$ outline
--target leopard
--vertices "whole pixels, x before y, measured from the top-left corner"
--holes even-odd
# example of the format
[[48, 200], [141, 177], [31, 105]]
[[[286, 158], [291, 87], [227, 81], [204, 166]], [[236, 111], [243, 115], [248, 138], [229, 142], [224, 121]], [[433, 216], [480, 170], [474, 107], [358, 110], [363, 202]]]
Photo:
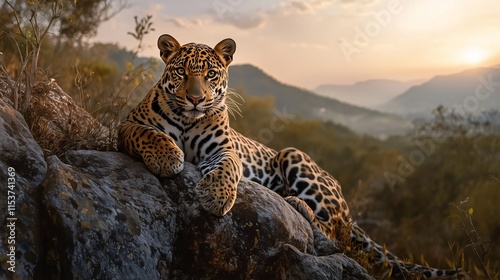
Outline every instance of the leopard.
[[342, 233], [350, 239], [355, 249], [369, 253], [371, 263], [389, 265], [393, 279], [407, 278], [417, 275], [425, 279], [449, 278], [457, 275], [461, 269], [436, 269], [403, 261], [370, 238], [353, 219], [339, 183], [334, 177], [324, 170], [307, 154], [296, 148], [290, 147], [277, 151], [232, 129], [229, 124], [231, 92], [228, 82], [228, 69], [236, 49], [236, 42], [230, 38], [223, 39], [213, 47], [198, 43], [189, 43], [182, 45], [171, 35], [163, 34], [158, 38], [157, 46], [165, 66], [162, 76], [138, 105], [131, 111], [118, 128], [119, 150], [142, 160], [147, 168], [158, 177], [170, 177], [180, 173], [186, 161], [196, 165], [202, 176], [194, 188], [198, 200], [203, 209], [214, 215], [223, 216], [229, 212], [235, 203], [238, 183], [243, 180], [253, 181], [281, 195], [314, 226], [330, 239], [340, 239]]

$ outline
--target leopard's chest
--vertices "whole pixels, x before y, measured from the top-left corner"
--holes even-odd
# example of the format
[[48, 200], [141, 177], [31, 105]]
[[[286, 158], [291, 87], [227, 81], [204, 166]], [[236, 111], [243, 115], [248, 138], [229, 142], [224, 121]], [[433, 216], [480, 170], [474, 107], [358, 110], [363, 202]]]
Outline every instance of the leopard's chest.
[[202, 160], [202, 156], [201, 149], [206, 141], [210, 141], [212, 137], [203, 133], [196, 133], [185, 133], [182, 138], [181, 148], [185, 154], [185, 161], [195, 164], [197, 164]]
[[203, 122], [185, 131], [184, 131], [178, 144], [185, 153], [185, 161], [190, 162], [197, 165], [199, 162], [211, 157], [218, 152], [221, 148], [230, 146], [231, 142], [226, 127], [220, 123], [203, 123]]

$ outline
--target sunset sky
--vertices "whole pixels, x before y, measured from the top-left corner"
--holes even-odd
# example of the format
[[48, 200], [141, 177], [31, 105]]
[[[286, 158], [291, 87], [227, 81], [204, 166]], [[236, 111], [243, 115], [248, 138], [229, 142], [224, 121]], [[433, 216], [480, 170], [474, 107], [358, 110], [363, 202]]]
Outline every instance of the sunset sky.
[[134, 29], [133, 16], [152, 15], [156, 31], [146, 37], [146, 48], [140, 55], [158, 57], [156, 42], [159, 35], [166, 33], [172, 35], [182, 44], [190, 42], [204, 43], [213, 46], [224, 38], [231, 37], [237, 42], [237, 49], [233, 64], [251, 63], [283, 82], [309, 89], [325, 83], [347, 84], [368, 79], [395, 79], [404, 81], [429, 78], [438, 74], [448, 74], [475, 67], [500, 64], [500, 2], [489, 0], [422, 0], [416, 1], [394, 0], [319, 0], [297, 1], [267, 0], [248, 1], [240, 0], [193, 0], [175, 1], [129, 0], [129, 7], [100, 27], [96, 41], [115, 43], [131, 49], [136, 43], [126, 32]]

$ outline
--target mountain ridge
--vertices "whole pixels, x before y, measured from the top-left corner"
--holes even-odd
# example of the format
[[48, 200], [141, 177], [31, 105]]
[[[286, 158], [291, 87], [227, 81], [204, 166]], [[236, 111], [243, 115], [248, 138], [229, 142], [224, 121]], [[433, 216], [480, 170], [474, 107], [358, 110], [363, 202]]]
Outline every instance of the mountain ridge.
[[367, 80], [359, 81], [352, 84], [323, 84], [316, 87], [313, 91], [318, 94], [326, 97], [338, 99], [347, 103], [368, 108], [373, 109], [380, 105], [385, 103], [408, 89], [412, 86], [423, 82], [424, 80], [401, 81], [388, 79], [371, 79]]
[[440, 105], [469, 113], [477, 113], [481, 111], [498, 109], [500, 106], [500, 94], [493, 94], [500, 91], [500, 68], [481, 67], [466, 70], [452, 74], [446, 75], [438, 75], [423, 84], [414, 86], [385, 103], [377, 107], [381, 111], [403, 115], [407, 116], [420, 117], [429, 115], [431, 111]]
[[311, 91], [282, 83], [259, 68], [249, 64], [232, 65], [229, 69], [229, 86], [237, 91], [242, 91], [244, 94], [261, 98], [273, 96], [277, 110], [299, 115], [304, 118], [315, 119], [325, 121], [330, 121], [344, 125], [356, 132], [362, 134], [369, 134], [378, 137], [385, 137], [396, 134], [400, 134], [411, 128], [411, 122], [399, 116], [384, 113], [345, 103], [338, 100], [324, 97], [317, 94]]

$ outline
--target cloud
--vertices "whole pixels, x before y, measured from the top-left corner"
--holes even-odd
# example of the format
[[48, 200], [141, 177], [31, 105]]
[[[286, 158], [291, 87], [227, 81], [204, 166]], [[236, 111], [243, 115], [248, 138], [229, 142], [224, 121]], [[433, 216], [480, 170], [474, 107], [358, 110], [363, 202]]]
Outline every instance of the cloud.
[[204, 21], [200, 19], [191, 19], [181, 18], [175, 17], [177, 18], [166, 18], [165, 21], [168, 22], [173, 23], [176, 27], [183, 28], [189, 28], [195, 26], [202, 26], [204, 23]]
[[218, 22], [230, 24], [241, 29], [247, 29], [258, 28], [264, 26], [266, 21], [272, 18], [286, 15], [303, 14], [314, 14], [319, 10], [335, 2], [337, 0], [310, 0], [306, 1], [290, 0], [288, 1], [279, 1], [278, 5], [260, 6], [259, 8], [249, 9], [240, 5], [233, 6], [225, 5], [214, 5], [211, 15], [217, 15], [213, 18]]
[[327, 46], [323, 44], [311, 43], [299, 42], [301, 43], [294, 43], [290, 44], [291, 47], [296, 48], [309, 49], [324, 50], [328, 48]]
[[218, 22], [231, 24], [232, 25], [238, 28], [243, 29], [251, 29], [261, 27], [263, 26], [265, 21], [264, 17], [254, 14], [231, 13], [224, 16], [220, 18], [216, 18]]
[[339, 0], [339, 6], [344, 10], [341, 15], [355, 18], [365, 17], [372, 14], [374, 9], [380, 4], [381, 0]]
[[217, 22], [234, 26], [241, 29], [249, 29], [256, 28], [260, 27], [264, 25], [264, 19], [263, 17], [251, 14], [243, 14], [236, 13], [232, 14], [226, 14], [223, 18], [215, 17], [205, 14], [196, 16], [184, 17], [173, 17], [165, 18], [165, 21], [171, 23], [175, 26], [181, 28], [186, 28], [197, 27], [209, 24], [213, 22]]
[[313, 12], [314, 9], [312, 5], [306, 2], [292, 1], [289, 5], [294, 8], [301, 12]]
[[361, 6], [371, 6], [375, 5], [379, 3], [379, 0], [340, 0], [340, 1], [342, 4], [350, 6], [350, 5]]
[[153, 3], [149, 5], [147, 12], [147, 14], [155, 14], [160, 13], [164, 11], [165, 7], [163, 4], [157, 3]]
[[282, 2], [279, 8], [275, 9], [268, 14], [286, 15], [293, 14], [314, 14], [325, 8], [329, 6], [335, 2], [335, 0], [314, 0], [304, 1], [290, 0], [292, 1]]
[[194, 13], [180, 17], [176, 17], [168, 18], [167, 21], [172, 23], [176, 26], [182, 28], [187, 28], [199, 26], [214, 22], [230, 25], [243, 30], [253, 29], [262, 27], [270, 20], [277, 17], [308, 14], [317, 14], [333, 5], [337, 5], [349, 9], [361, 9], [371, 7], [381, 0], [309, 0], [301, 1], [297, 0], [269, 1], [267, 5], [255, 6], [241, 0], [230, 0], [232, 1], [215, 0], [212, 5], [204, 4], [204, 9]]

